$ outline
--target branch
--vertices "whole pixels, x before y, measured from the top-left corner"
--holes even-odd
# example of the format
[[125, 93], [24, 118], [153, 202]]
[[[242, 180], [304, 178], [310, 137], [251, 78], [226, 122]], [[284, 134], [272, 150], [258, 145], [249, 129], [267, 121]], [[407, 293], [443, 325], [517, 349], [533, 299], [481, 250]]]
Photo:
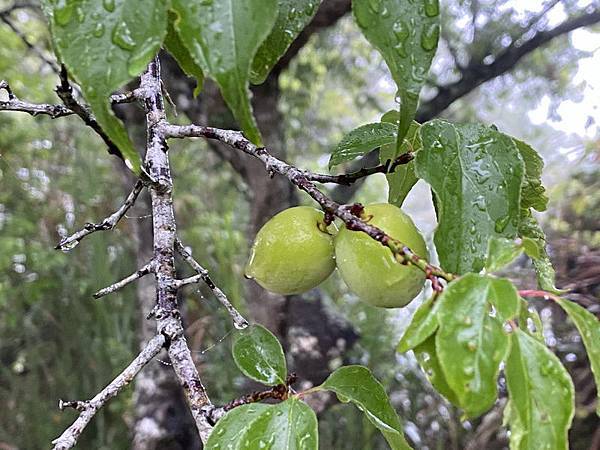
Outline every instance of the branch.
[[151, 262], [147, 264], [129, 276], [105, 288], [104, 288], [93, 294], [93, 298], [97, 299], [121, 289], [132, 282], [137, 280], [150, 273], [154, 271], [154, 264], [151, 260]]
[[119, 221], [133, 205], [144, 186], [142, 181], [138, 180], [123, 204], [119, 209], [102, 221], [96, 224], [90, 223], [86, 223], [83, 229], [62, 240], [55, 248], [56, 250], [68, 251], [76, 247], [83, 238], [97, 231], [103, 231], [113, 229]]
[[184, 285], [192, 283], [196, 283], [202, 280], [211, 290], [215, 296], [227, 310], [231, 317], [235, 328], [239, 329], [243, 329], [248, 326], [248, 322], [237, 310], [231, 303], [221, 289], [217, 287], [211, 279], [207, 270], [200, 265], [185, 248], [181, 241], [177, 238], [176, 243], [176, 249], [185, 260], [199, 275], [182, 280], [177, 280], [176, 288], [179, 288]]
[[399, 263], [413, 265], [425, 272], [428, 279], [440, 278], [449, 282], [456, 277], [448, 273], [430, 264], [425, 260], [399, 241], [391, 237], [380, 229], [367, 223], [368, 218], [362, 216], [363, 209], [362, 205], [340, 205], [329, 198], [318, 189], [315, 184], [307, 179], [307, 172], [290, 165], [272, 155], [264, 148], [259, 148], [244, 137], [241, 132], [194, 125], [181, 126], [162, 122], [160, 126], [163, 133], [168, 138], [203, 137], [220, 141], [260, 160], [270, 173], [277, 173], [284, 176], [297, 187], [310, 195], [328, 215], [337, 217], [343, 221], [348, 229], [363, 232], [390, 249]]
[[157, 335], [152, 339], [140, 353], [115, 379], [93, 398], [86, 402], [59, 402], [61, 407], [69, 406], [74, 407], [81, 412], [78, 418], [59, 437], [52, 442], [54, 450], [65, 450], [70, 449], [75, 446], [81, 434], [99, 409], [103, 407], [107, 401], [114, 397], [130, 383], [141, 369], [159, 353], [166, 341], [165, 335]]
[[398, 165], [408, 164], [414, 157], [410, 151], [401, 155], [393, 161], [389, 160], [384, 164], [369, 168], [362, 168], [355, 172], [351, 173], [338, 175], [318, 174], [307, 171], [305, 173], [306, 180], [322, 183], [333, 183], [348, 186], [365, 177], [378, 173], [393, 173]]
[[523, 57], [546, 44], [555, 38], [582, 27], [592, 25], [600, 22], [600, 10], [593, 11], [568, 20], [550, 30], [538, 32], [530, 39], [522, 43], [514, 42], [497, 56], [493, 63], [485, 65], [482, 61], [471, 63], [465, 69], [463, 76], [459, 81], [439, 88], [438, 94], [432, 99], [422, 104], [417, 115], [417, 121], [424, 122], [438, 115], [455, 101], [471, 92], [480, 85], [511, 70]]
[[7, 81], [1, 79], [0, 84], [0, 90], [6, 91], [8, 95], [8, 101], [0, 101], [0, 111], [10, 111], [25, 112], [33, 116], [42, 115], [48, 115], [53, 119], [74, 114], [70, 109], [62, 105], [46, 104], [35, 104], [20, 100], [12, 91]]

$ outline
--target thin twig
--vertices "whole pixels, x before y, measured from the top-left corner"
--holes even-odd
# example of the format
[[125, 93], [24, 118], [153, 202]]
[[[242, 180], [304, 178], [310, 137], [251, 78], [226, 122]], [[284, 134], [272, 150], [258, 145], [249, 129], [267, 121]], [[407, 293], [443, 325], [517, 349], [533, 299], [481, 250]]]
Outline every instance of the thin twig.
[[176, 288], [179, 288], [184, 285], [203, 281], [211, 290], [220, 303], [226, 308], [232, 319], [234, 326], [238, 329], [243, 329], [248, 326], [248, 322], [237, 310], [229, 300], [226, 295], [211, 279], [208, 271], [198, 263], [186, 249], [185, 247], [179, 239], [176, 240], [176, 250], [184, 259], [198, 274], [198, 275], [182, 280], [176, 280]]
[[389, 160], [384, 164], [368, 168], [363, 168], [353, 173], [336, 175], [320, 174], [305, 171], [306, 180], [322, 183], [334, 183], [348, 186], [362, 178], [378, 173], [392, 173], [400, 165], [407, 164], [415, 158], [412, 153], [408, 152], [401, 155], [393, 161]]
[[119, 221], [134, 204], [144, 186], [142, 181], [138, 180], [120, 208], [97, 224], [90, 223], [86, 223], [83, 228], [70, 236], [63, 239], [55, 248], [56, 250], [68, 251], [74, 248], [85, 237], [97, 231], [103, 231], [113, 229]]
[[49, 104], [36, 104], [20, 100], [12, 91], [7, 81], [1, 79], [0, 84], [0, 90], [6, 91], [8, 95], [8, 101], [0, 101], [0, 111], [14, 111], [27, 113], [33, 116], [42, 115], [47, 115], [54, 119], [75, 114], [71, 110], [63, 105]]
[[65, 450], [70, 449], [75, 446], [81, 434], [99, 409], [103, 407], [107, 401], [114, 397], [125, 387], [131, 382], [140, 370], [160, 352], [165, 343], [166, 339], [164, 335], [157, 335], [151, 340], [139, 354], [116, 378], [94, 397], [90, 400], [86, 402], [62, 402], [62, 406], [76, 406], [81, 412], [78, 418], [56, 439], [52, 442], [54, 450]]
[[241, 132], [194, 125], [183, 126], [170, 124], [165, 121], [161, 125], [162, 132], [169, 138], [203, 137], [220, 141], [234, 148], [242, 151], [260, 160], [270, 173], [277, 173], [284, 176], [300, 189], [308, 193], [321, 207], [328, 215], [337, 217], [342, 220], [348, 229], [355, 231], [361, 231], [390, 249], [399, 263], [413, 265], [421, 269], [429, 279], [440, 278], [448, 282], [456, 277], [429, 263], [401, 242], [388, 235], [382, 230], [368, 223], [368, 218], [363, 216], [363, 205], [341, 205], [333, 201], [317, 188], [307, 177], [307, 172], [299, 169], [273, 156], [264, 148], [259, 148], [244, 137]]
[[104, 288], [93, 294], [93, 298], [97, 299], [114, 292], [123, 288], [132, 282], [135, 281], [152, 272], [154, 268], [153, 262], [150, 262], [132, 274], [125, 278], [105, 288]]

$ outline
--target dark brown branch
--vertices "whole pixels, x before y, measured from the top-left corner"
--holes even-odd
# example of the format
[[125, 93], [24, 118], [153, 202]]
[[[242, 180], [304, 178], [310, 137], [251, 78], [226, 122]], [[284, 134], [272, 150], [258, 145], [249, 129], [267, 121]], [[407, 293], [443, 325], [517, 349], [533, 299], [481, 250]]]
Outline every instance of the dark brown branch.
[[425, 260], [399, 241], [391, 237], [380, 229], [366, 222], [361, 215], [363, 209], [361, 205], [341, 205], [333, 201], [319, 190], [314, 183], [307, 179], [307, 172], [290, 165], [272, 155], [264, 148], [259, 148], [246, 139], [241, 132], [194, 125], [183, 126], [170, 124], [163, 122], [160, 127], [166, 138], [203, 137], [220, 141], [260, 160], [270, 173], [276, 173], [284, 176], [297, 187], [310, 195], [321, 207], [326, 213], [342, 220], [348, 229], [363, 232], [390, 249], [399, 263], [413, 265], [421, 269], [429, 279], [441, 278], [447, 281], [454, 279], [454, 275], [448, 273], [430, 264]]
[[203, 281], [211, 290], [220, 303], [226, 308], [232, 319], [234, 326], [238, 329], [243, 329], [248, 326], [248, 322], [237, 310], [231, 303], [225, 294], [212, 280], [207, 270], [200, 265], [185, 248], [181, 241], [177, 238], [176, 243], [176, 250], [185, 260], [199, 275], [182, 280], [176, 280], [176, 289], [187, 284]]
[[151, 340], [134, 360], [109, 384], [92, 399], [84, 402], [60, 402], [58, 407], [74, 407], [81, 412], [79, 416], [70, 427], [65, 430], [60, 436], [52, 442], [54, 450], [65, 450], [70, 449], [75, 446], [82, 432], [92, 419], [98, 410], [104, 406], [107, 401], [114, 397], [128, 385], [135, 377], [140, 370], [160, 352], [165, 343], [166, 339], [164, 335], [158, 335]]
[[482, 84], [511, 70], [522, 58], [551, 41], [553, 39], [579, 28], [592, 25], [600, 22], [600, 10], [594, 10], [568, 20], [550, 30], [537, 32], [532, 38], [522, 43], [514, 42], [497, 56], [492, 64], [486, 64], [481, 61], [470, 63], [464, 71], [463, 76], [459, 81], [439, 88], [438, 94], [432, 99], [422, 104], [417, 115], [417, 121], [424, 122], [438, 115], [455, 101], [466, 95]]
[[134, 204], [144, 186], [142, 181], [138, 180], [124, 202], [118, 210], [97, 224], [90, 223], [86, 223], [83, 228], [70, 236], [63, 239], [54, 249], [65, 251], [69, 251], [79, 244], [80, 241], [88, 235], [98, 231], [104, 231], [113, 229], [119, 221]]
[[393, 173], [399, 165], [407, 164], [415, 158], [412, 153], [408, 152], [401, 155], [393, 161], [389, 160], [384, 164], [368, 168], [362, 168], [357, 171], [351, 173], [338, 175], [318, 174], [306, 171], [305, 174], [307, 180], [322, 183], [333, 183], [348, 186], [365, 177], [378, 173]]

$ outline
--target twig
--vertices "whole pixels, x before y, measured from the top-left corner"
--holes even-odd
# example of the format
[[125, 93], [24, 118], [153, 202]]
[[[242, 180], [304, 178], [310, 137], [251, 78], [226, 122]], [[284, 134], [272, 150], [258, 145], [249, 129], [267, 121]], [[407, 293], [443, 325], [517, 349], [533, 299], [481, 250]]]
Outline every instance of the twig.
[[235, 328], [239, 329], [243, 329], [248, 326], [248, 322], [237, 310], [228, 299], [224, 292], [217, 286], [215, 284], [210, 277], [208, 271], [199, 264], [185, 248], [181, 241], [177, 238], [176, 243], [176, 249], [184, 259], [199, 275], [182, 280], [176, 280], [179, 281], [178, 288], [186, 284], [195, 283], [199, 282], [201, 280], [208, 286], [221, 304], [226, 308], [232, 319]]
[[552, 300], [556, 301], [560, 300], [560, 297], [552, 293], [546, 291], [540, 290], [519, 290], [518, 292], [521, 297], [537, 298], [541, 298], [545, 300]]
[[75, 446], [80, 435], [99, 409], [103, 407], [106, 402], [117, 395], [122, 389], [130, 383], [141, 369], [158, 354], [164, 345], [166, 340], [165, 336], [161, 335], [157, 335], [151, 340], [134, 360], [108, 385], [93, 398], [86, 402], [63, 402], [61, 406], [76, 406], [81, 412], [78, 418], [56, 439], [52, 442], [54, 450], [65, 450], [70, 449]]
[[353, 173], [337, 175], [319, 174], [305, 171], [306, 180], [322, 183], [334, 183], [348, 186], [362, 178], [378, 173], [390, 173], [394, 172], [398, 165], [408, 164], [414, 157], [412, 153], [408, 152], [401, 155], [393, 161], [389, 160], [384, 164], [368, 168], [363, 168]]
[[33, 116], [42, 115], [47, 115], [54, 119], [75, 114], [71, 110], [63, 105], [47, 104], [36, 104], [20, 100], [12, 91], [9, 84], [4, 80], [0, 80], [0, 90], [6, 91], [8, 95], [8, 101], [0, 101], [0, 111], [14, 111], [27, 113]]
[[153, 262], [150, 262], [132, 274], [125, 278], [105, 288], [104, 288], [93, 294], [93, 298], [97, 299], [121, 289], [130, 283], [139, 279], [148, 274], [152, 272], [154, 268]]
[[97, 231], [103, 231], [113, 229], [119, 221], [134, 204], [144, 186], [142, 181], [138, 180], [120, 208], [97, 224], [90, 223], [86, 223], [83, 228], [70, 236], [63, 239], [55, 248], [56, 250], [68, 251], [76, 247], [83, 238]]
[[183, 126], [170, 124], [165, 121], [161, 123], [161, 130], [167, 138], [203, 137], [220, 141], [234, 148], [242, 151], [260, 160], [265, 166], [269, 172], [281, 174], [300, 189], [308, 193], [321, 207], [327, 214], [337, 217], [342, 220], [348, 229], [355, 231], [362, 231], [391, 250], [395, 257], [400, 263], [413, 265], [421, 269], [429, 279], [440, 278], [448, 282], [453, 280], [456, 276], [430, 264], [423, 258], [416, 254], [407, 246], [390, 236], [380, 229], [367, 223], [368, 218], [361, 217], [363, 209], [362, 205], [341, 205], [333, 201], [317, 188], [314, 183], [307, 179], [307, 172], [290, 165], [272, 155], [264, 148], [259, 148], [244, 137], [241, 132], [194, 125]]

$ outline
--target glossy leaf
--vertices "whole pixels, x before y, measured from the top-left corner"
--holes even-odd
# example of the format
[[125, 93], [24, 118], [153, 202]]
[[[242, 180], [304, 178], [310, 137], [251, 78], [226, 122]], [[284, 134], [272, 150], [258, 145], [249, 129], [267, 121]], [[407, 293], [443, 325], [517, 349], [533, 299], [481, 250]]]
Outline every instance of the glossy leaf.
[[367, 417], [382, 433], [385, 437], [392, 450], [410, 448], [404, 437], [401, 423], [383, 387], [367, 368], [362, 366], [344, 366], [332, 373], [320, 387], [335, 392], [340, 401], [354, 403], [365, 413]]
[[60, 60], [67, 68], [69, 73], [81, 87], [85, 98], [102, 129], [114, 143], [128, 166], [136, 173], [140, 173], [141, 159], [129, 138], [122, 123], [113, 115], [109, 101], [109, 96], [134, 77], [140, 74], [159, 50], [166, 32], [167, 22], [167, 14], [165, 2], [158, 0], [125, 0], [118, 2], [87, 0], [73, 0], [52, 2], [45, 0], [44, 10], [48, 15], [54, 47]]
[[523, 253], [523, 248], [520, 242], [510, 239], [496, 237], [492, 237], [488, 243], [487, 258], [485, 267], [488, 272], [494, 272], [502, 269], [514, 261], [519, 256]]
[[261, 145], [261, 137], [252, 113], [248, 88], [251, 64], [258, 49], [270, 32], [277, 17], [278, 0], [231, 0], [192, 2], [184, 0], [172, 0], [172, 6], [180, 17], [175, 23], [175, 27], [196, 63], [203, 69], [204, 73], [216, 81], [227, 104], [233, 113], [246, 136], [257, 145]]
[[398, 97], [400, 101], [400, 119], [398, 131], [399, 146], [408, 130], [417, 108], [420, 91], [424, 83], [437, 47], [440, 29], [438, 0], [419, 0], [415, 1], [403, 0], [353, 0], [352, 7], [356, 22], [367, 39], [382, 55], [398, 87]]
[[511, 337], [512, 344], [510, 354], [506, 362], [505, 373], [509, 394], [511, 407], [506, 419], [511, 429], [511, 450], [531, 450], [545, 448], [556, 450], [566, 450], [568, 446], [567, 430], [569, 429], [574, 413], [574, 388], [570, 377], [558, 358], [542, 343], [520, 330], [516, 330]]
[[[386, 174], [389, 187], [388, 202], [397, 206], [401, 207], [407, 195], [418, 180], [415, 173], [414, 160], [408, 163], [397, 166], [393, 172]], [[419, 130], [420, 126], [417, 122], [413, 121], [410, 126], [402, 145], [398, 149], [396, 142], [382, 146], [380, 152], [380, 161], [382, 164], [389, 160], [392, 161], [403, 153], [412, 152], [414, 154], [422, 148], [422, 145]], [[396, 111], [390, 111], [382, 117], [381, 121], [398, 124], [399, 122], [399, 113]]]
[[344, 162], [349, 161], [366, 154], [380, 146], [392, 143], [396, 141], [397, 130], [395, 125], [387, 123], [374, 123], [361, 126], [347, 133], [332, 152], [329, 163], [329, 167], [331, 168]]
[[[491, 407], [497, 398], [497, 379], [501, 362], [506, 356], [509, 349], [509, 339], [503, 328], [502, 323], [495, 317], [490, 317], [490, 304], [487, 299], [497, 296], [494, 288], [495, 278], [473, 274], [468, 274], [447, 286], [439, 300], [440, 304], [437, 315], [439, 328], [436, 334], [435, 345], [439, 362], [449, 386], [458, 398], [458, 406], [463, 408], [468, 416], [477, 416]], [[509, 310], [512, 299], [508, 299], [509, 306], [504, 305], [503, 299], [495, 298], [494, 303], [505, 311]], [[514, 314], [518, 313], [518, 296]]]
[[295, 398], [291, 398], [275, 405], [255, 404], [241, 406], [233, 409], [218, 421], [210, 436], [206, 445], [207, 449], [251, 450], [263, 448], [282, 450], [316, 450], [318, 446], [318, 434], [317, 419], [313, 410], [304, 402]]
[[274, 25], [270, 33], [258, 50], [252, 64], [251, 71], [251, 81], [255, 84], [260, 84], [264, 82], [266, 78], [277, 62], [285, 53], [291, 44], [312, 19], [316, 13], [320, 4], [321, 0], [278, 0], [278, 15]]
[[527, 333], [539, 341], [545, 344], [543, 329], [543, 324], [540, 316], [534, 306], [530, 306], [526, 300], [522, 299], [520, 300], [521, 305], [518, 319], [521, 330]]
[[281, 345], [276, 337], [268, 330], [264, 326], [254, 324], [238, 332], [233, 342], [232, 349], [234, 360], [239, 369], [247, 376], [252, 379], [266, 385], [275, 385], [285, 383], [287, 372], [285, 357]]
[[397, 351], [403, 353], [414, 348], [425, 340], [435, 332], [438, 326], [434, 305], [435, 297], [433, 296], [422, 303], [416, 311], [409, 325], [405, 331], [398, 345]]
[[514, 138], [513, 139], [524, 161], [525, 173], [522, 189], [521, 202], [521, 208], [533, 208], [538, 211], [545, 211], [547, 208], [548, 198], [545, 193], [545, 189], [541, 179], [544, 163], [541, 157], [531, 146], [524, 142]]
[[577, 328], [582, 338], [594, 376], [597, 389], [598, 400], [597, 401], [596, 412], [600, 417], [600, 322], [596, 316], [584, 308], [573, 302], [563, 299], [557, 299], [558, 303], [567, 313]]
[[435, 335], [431, 335], [425, 340], [419, 344], [414, 349], [414, 354], [419, 364], [433, 387], [449, 401], [454, 404], [459, 404], [459, 400], [454, 392], [449, 386], [444, 373], [440, 365], [435, 345]]
[[434, 239], [442, 267], [446, 270], [454, 273], [479, 272], [484, 266], [488, 241], [493, 237], [516, 238], [520, 218], [520, 194], [523, 177], [523, 162], [513, 140], [509, 137], [491, 128], [477, 124], [454, 125], [442, 120], [433, 120], [421, 126], [423, 151], [418, 152], [416, 158], [416, 174], [430, 184], [437, 198], [438, 225]]
[[164, 45], [166, 49], [175, 59], [186, 75], [195, 79], [197, 84], [193, 94], [196, 96], [201, 92], [203, 85], [204, 75], [201, 67], [195, 62], [186, 46], [184, 44], [174, 27], [174, 21], [177, 20], [177, 14], [170, 12], [169, 17], [168, 30], [165, 38]]

